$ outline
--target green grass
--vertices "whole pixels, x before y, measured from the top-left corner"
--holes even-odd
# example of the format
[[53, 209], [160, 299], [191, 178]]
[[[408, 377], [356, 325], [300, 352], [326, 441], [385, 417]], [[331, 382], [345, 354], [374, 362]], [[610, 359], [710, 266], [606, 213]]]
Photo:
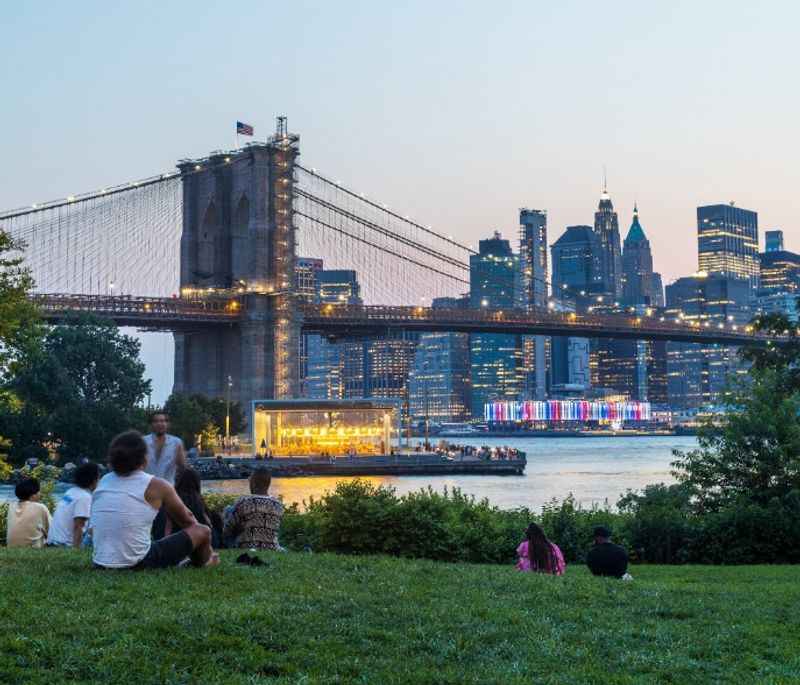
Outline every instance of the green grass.
[[800, 567], [633, 567], [634, 583], [592, 578], [582, 566], [570, 566], [564, 578], [519, 574], [510, 568], [320, 554], [262, 554], [268, 565], [262, 568], [238, 567], [229, 551], [218, 569], [132, 573], [92, 571], [86, 554], [63, 550], [0, 550], [0, 682], [5, 683], [296, 683], [724, 683], [800, 683]]

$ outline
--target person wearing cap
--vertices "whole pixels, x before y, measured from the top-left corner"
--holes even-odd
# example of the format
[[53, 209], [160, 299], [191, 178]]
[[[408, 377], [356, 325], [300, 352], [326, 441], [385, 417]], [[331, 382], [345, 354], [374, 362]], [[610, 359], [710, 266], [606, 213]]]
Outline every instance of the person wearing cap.
[[622, 578], [627, 574], [628, 558], [627, 551], [622, 547], [611, 542], [611, 532], [607, 527], [600, 525], [594, 528], [594, 545], [589, 551], [586, 558], [586, 564], [593, 575]]

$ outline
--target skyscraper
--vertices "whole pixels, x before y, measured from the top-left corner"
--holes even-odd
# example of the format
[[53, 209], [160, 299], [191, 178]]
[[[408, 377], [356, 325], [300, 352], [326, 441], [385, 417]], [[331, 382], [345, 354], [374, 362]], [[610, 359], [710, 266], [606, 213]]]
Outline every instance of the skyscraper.
[[756, 212], [740, 208], [731, 203], [697, 207], [699, 271], [710, 275], [715, 274], [747, 280], [749, 287], [749, 297], [755, 297], [759, 281], [758, 228], [758, 216]]
[[760, 253], [760, 280], [759, 295], [763, 296], [781, 293], [800, 293], [800, 255], [792, 252], [781, 249]]
[[520, 210], [520, 260], [523, 306], [546, 306], [548, 274], [547, 241], [547, 216], [546, 211], [524, 208]]
[[787, 315], [793, 322], [798, 320], [798, 297], [800, 297], [800, 254], [784, 250], [782, 230], [766, 231], [766, 251], [760, 254], [760, 281], [757, 302], [758, 312], [762, 314], [777, 313]]
[[594, 221], [594, 231], [599, 241], [600, 251], [602, 291], [614, 300], [618, 300], [622, 294], [622, 254], [618, 218], [604, 183], [603, 190]]
[[361, 304], [360, 284], [355, 270], [321, 270], [317, 275], [319, 286], [319, 301], [324, 303], [343, 304]]
[[[305, 350], [306, 354], [305, 375], [302, 386], [305, 396], [316, 399], [339, 399], [364, 397], [365, 386], [363, 341], [342, 341], [332, 342], [319, 335], [315, 334], [306, 336]], [[317, 290], [315, 301], [328, 304], [343, 305], [361, 303], [360, 288], [356, 271], [352, 270], [323, 270], [315, 271]]]
[[297, 257], [295, 263], [295, 284], [297, 296], [304, 302], [311, 303], [315, 302], [319, 295], [319, 274], [323, 269], [323, 260], [315, 258]]
[[[318, 301], [319, 293], [318, 275], [323, 270], [323, 260], [314, 258], [297, 257], [295, 264], [295, 291], [299, 300], [304, 303], [313, 303]], [[299, 352], [298, 357], [300, 385], [300, 397], [308, 397], [308, 390], [306, 386], [308, 374], [308, 352], [309, 344], [316, 345], [320, 336], [304, 333], [299, 336]]]
[[[546, 306], [547, 298], [548, 269], [547, 248], [547, 215], [545, 211], [524, 208], [520, 210], [520, 236], [521, 307], [527, 309]], [[546, 395], [546, 336], [523, 336], [523, 362], [525, 369], [525, 391], [526, 399], [544, 400]]]
[[[730, 381], [731, 374], [742, 372], [743, 368], [735, 348], [720, 345], [668, 342], [667, 347], [667, 367], [669, 404], [675, 407], [696, 407], [720, 403]], [[694, 321], [703, 327], [747, 324], [751, 317], [749, 298], [750, 286], [747, 280], [718, 274], [710, 275], [702, 273], [695, 276], [681, 278], [666, 287], [666, 306], [668, 316]]]
[[623, 255], [622, 259], [624, 279], [623, 294], [623, 303], [630, 305], [643, 304], [658, 307], [663, 306], [663, 293], [660, 274], [654, 273], [653, 268], [653, 260], [650, 244], [639, 221], [638, 209], [635, 205], [632, 223], [624, 243]]
[[[524, 388], [524, 379], [521, 336], [500, 334], [475, 334], [470, 339], [471, 396], [471, 412], [474, 417], [484, 417], [484, 403], [494, 400], [518, 400]], [[493, 238], [479, 241], [479, 253], [470, 256], [470, 307], [512, 308], [517, 300], [516, 287], [519, 282], [519, 258], [512, 252], [509, 241], [502, 238], [499, 232], [495, 232]]]
[[[469, 335], [464, 333], [438, 332], [421, 334], [416, 347], [413, 368], [409, 381], [409, 412], [415, 419], [428, 418], [439, 422], [464, 421], [470, 416], [469, 394], [470, 384], [470, 354]], [[432, 308], [467, 308], [470, 299], [466, 296], [462, 298], [433, 298]]]
[[[565, 231], [551, 247], [553, 275], [552, 282], [554, 305], [557, 309], [565, 311], [585, 311], [596, 299], [603, 290], [602, 285], [600, 243], [591, 226], [568, 226]], [[551, 341], [550, 391], [555, 394], [564, 391], [587, 391], [591, 386], [589, 367], [590, 339], [582, 338], [554, 336]]]
[[596, 295], [603, 292], [601, 265], [601, 252], [598, 238], [590, 226], [568, 226], [565, 231], [551, 247], [553, 274], [552, 280], [553, 296], [558, 300], [569, 299], [574, 300], [579, 306], [582, 301], [593, 301]]

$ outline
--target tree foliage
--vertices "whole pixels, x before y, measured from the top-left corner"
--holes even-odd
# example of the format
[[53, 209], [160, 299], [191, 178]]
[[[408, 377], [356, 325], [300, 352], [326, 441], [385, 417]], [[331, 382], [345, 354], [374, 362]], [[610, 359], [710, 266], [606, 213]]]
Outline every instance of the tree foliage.
[[22, 251], [25, 247], [24, 243], [14, 239], [0, 228], [0, 377], [8, 373], [8, 365], [31, 341], [36, 339], [39, 333], [37, 311], [29, 296], [34, 284], [30, 270], [23, 265]]
[[774, 498], [785, 498], [792, 490], [800, 490], [800, 343], [795, 326], [783, 316], [774, 314], [757, 318], [753, 324], [756, 329], [787, 336], [786, 342], [744, 349], [741, 356], [751, 364], [748, 381], [739, 387], [729, 400], [726, 414], [719, 424], [708, 423], [701, 428], [698, 436], [699, 448], [686, 453], [676, 452], [677, 459], [673, 464], [675, 476], [690, 489], [698, 511], [716, 511], [727, 505], [748, 502], [764, 506]]
[[[206, 440], [212, 439], [213, 435], [224, 434], [227, 405], [225, 399], [209, 397], [201, 394], [193, 394], [173, 393], [166, 402], [163, 408], [170, 418], [170, 431], [180, 437], [186, 446], [195, 444], [198, 436], [203, 435], [203, 447], [207, 446]], [[245, 427], [246, 423], [243, 409], [239, 402], [230, 402], [230, 432], [232, 436], [241, 432]]]
[[41, 348], [29, 350], [18, 360], [14, 375], [7, 383], [7, 388], [17, 400], [17, 410], [5, 412], [4, 421], [9, 427], [13, 446], [10, 454], [17, 462], [28, 456], [42, 456], [30, 453], [46, 443], [55, 448], [62, 460], [72, 460], [84, 456], [101, 460], [111, 438], [117, 433], [130, 427], [135, 420], [136, 406], [149, 392], [151, 382], [144, 379], [145, 366], [139, 359], [140, 341], [123, 334], [112, 324], [86, 317], [79, 317], [68, 325], [54, 327], [46, 334]]

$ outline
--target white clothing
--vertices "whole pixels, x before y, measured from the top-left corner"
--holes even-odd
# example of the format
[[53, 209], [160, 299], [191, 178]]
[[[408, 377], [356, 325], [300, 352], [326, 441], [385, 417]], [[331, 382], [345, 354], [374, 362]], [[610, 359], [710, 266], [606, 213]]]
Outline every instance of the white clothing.
[[177, 465], [176, 460], [179, 446], [182, 447], [182, 443], [181, 439], [173, 435], [165, 434], [165, 438], [160, 455], [157, 455], [156, 444], [156, 436], [153, 432], [143, 437], [147, 446], [147, 461], [144, 471], [167, 481], [174, 486], [175, 482]]
[[90, 491], [79, 487], [71, 487], [63, 496], [56, 506], [47, 538], [47, 545], [73, 545], [73, 527], [75, 518], [90, 518], [92, 495]]
[[150, 549], [152, 525], [158, 511], [145, 500], [145, 492], [153, 477], [140, 469], [128, 475], [121, 476], [113, 472], [106, 474], [99, 482], [92, 496], [92, 510], [93, 562], [97, 565], [109, 568], [131, 568], [145, 557]]

